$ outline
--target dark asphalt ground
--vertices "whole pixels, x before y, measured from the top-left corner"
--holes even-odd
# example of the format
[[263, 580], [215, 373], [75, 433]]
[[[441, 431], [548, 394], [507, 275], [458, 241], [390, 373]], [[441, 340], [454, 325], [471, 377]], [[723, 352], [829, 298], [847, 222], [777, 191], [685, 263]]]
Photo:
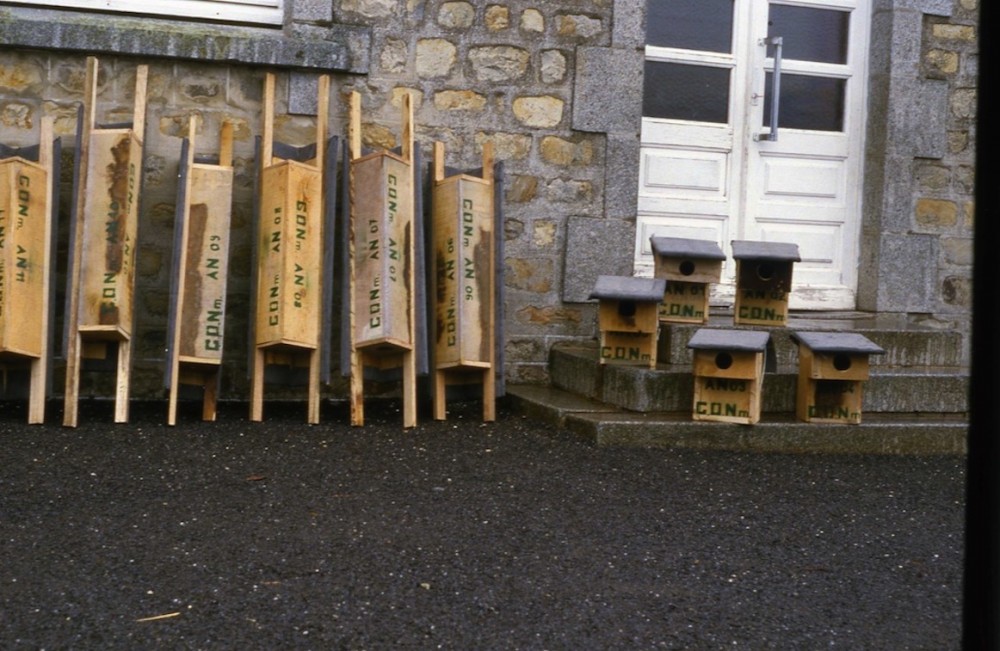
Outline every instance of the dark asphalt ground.
[[304, 425], [305, 405], [266, 406], [264, 423], [248, 423], [246, 405], [226, 405], [215, 424], [197, 421], [197, 406], [183, 408], [176, 428], [165, 426], [166, 403], [133, 404], [131, 424], [113, 425], [111, 404], [82, 404], [78, 429], [61, 428], [59, 411], [50, 409], [50, 426], [26, 426], [23, 405], [0, 402], [0, 649], [853, 649], [955, 649], [960, 646], [965, 459], [955, 457], [784, 456], [592, 447], [501, 408], [498, 423], [481, 424], [478, 403], [451, 404], [450, 420], [403, 431], [398, 408], [390, 402], [367, 406], [367, 426], [351, 429], [344, 406], [324, 405], [323, 426]]

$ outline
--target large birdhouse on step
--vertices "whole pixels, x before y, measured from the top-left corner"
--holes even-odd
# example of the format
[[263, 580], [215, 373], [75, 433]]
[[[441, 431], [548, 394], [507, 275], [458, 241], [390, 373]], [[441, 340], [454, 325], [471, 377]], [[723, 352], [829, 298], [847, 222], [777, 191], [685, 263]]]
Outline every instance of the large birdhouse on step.
[[740, 325], [784, 326], [787, 322], [789, 294], [791, 290], [793, 263], [801, 260], [797, 244], [791, 243], [739, 241], [732, 241], [733, 257], [736, 262], [736, 296], [734, 310], [734, 323]]
[[646, 365], [655, 368], [657, 355], [656, 343], [659, 330], [658, 307], [663, 298], [666, 282], [662, 279], [639, 278], [602, 275], [598, 277], [590, 297], [599, 301], [598, 322], [600, 333], [600, 364]]
[[687, 346], [693, 350], [694, 397], [693, 420], [715, 421], [742, 424], [753, 424], [759, 421], [766, 351], [770, 336], [767, 332], [745, 330], [699, 329], [691, 338]]
[[861, 334], [855, 333], [811, 332], [795, 332], [790, 335], [798, 345], [799, 367], [797, 386], [796, 413], [800, 421], [808, 422], [857, 424], [861, 422], [862, 400], [862, 384], [869, 376], [869, 356], [873, 354], [884, 354], [884, 350]]
[[659, 309], [660, 322], [707, 324], [709, 312], [709, 284], [719, 282], [725, 255], [716, 241], [654, 236], [650, 239], [654, 258], [654, 277], [666, 280], [665, 294]]

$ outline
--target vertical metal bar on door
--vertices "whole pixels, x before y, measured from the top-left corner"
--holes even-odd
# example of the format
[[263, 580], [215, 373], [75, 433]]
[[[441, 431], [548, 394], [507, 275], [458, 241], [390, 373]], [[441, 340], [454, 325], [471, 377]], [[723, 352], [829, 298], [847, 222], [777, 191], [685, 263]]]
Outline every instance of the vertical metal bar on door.
[[770, 111], [770, 127], [767, 140], [772, 141], [778, 141], [778, 127], [780, 92], [781, 66], [783, 38], [779, 36], [769, 38], [765, 40], [766, 44], [774, 45], [774, 62], [772, 86], [772, 93]]

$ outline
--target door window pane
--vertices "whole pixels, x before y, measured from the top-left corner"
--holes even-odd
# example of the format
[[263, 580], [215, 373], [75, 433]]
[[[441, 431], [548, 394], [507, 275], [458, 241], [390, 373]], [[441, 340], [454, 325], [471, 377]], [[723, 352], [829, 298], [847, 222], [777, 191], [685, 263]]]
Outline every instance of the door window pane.
[[730, 69], [696, 65], [645, 61], [643, 112], [644, 117], [687, 120], [703, 122], [729, 123], [729, 108]]
[[[846, 80], [832, 78], [798, 75], [783, 73], [781, 77], [779, 107], [779, 128], [786, 128], [838, 132], [843, 131], [844, 107], [846, 87]], [[766, 80], [764, 110], [764, 126], [769, 126], [773, 73], [767, 73]]]
[[780, 36], [783, 40], [782, 57], [790, 59], [823, 63], [844, 64], [847, 60], [849, 25], [849, 12], [844, 11], [775, 4], [771, 4], [769, 10], [768, 37]]
[[647, 44], [657, 46], [715, 52], [730, 53], [732, 48], [733, 10], [734, 0], [648, 0], [647, 9]]

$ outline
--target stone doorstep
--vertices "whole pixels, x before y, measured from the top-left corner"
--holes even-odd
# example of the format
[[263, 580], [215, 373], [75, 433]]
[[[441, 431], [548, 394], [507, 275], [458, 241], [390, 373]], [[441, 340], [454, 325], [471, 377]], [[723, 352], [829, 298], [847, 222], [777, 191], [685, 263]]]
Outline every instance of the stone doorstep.
[[[944, 367], [961, 366], [963, 362], [963, 339], [960, 333], [950, 330], [937, 330], [906, 325], [888, 317], [831, 313], [821, 318], [816, 315], [792, 315], [786, 327], [769, 329], [777, 365], [797, 365], [798, 347], [789, 335], [795, 331], [832, 331], [860, 333], [886, 350], [885, 354], [870, 356], [871, 367], [920, 367], [933, 366]], [[690, 364], [691, 353], [686, 344], [697, 330], [704, 327], [740, 329], [745, 326], [734, 326], [731, 315], [713, 313], [707, 325], [672, 324], [661, 327], [657, 358], [664, 364]]]
[[[596, 346], [557, 346], [552, 349], [550, 371], [552, 387], [574, 393], [630, 411], [639, 412], [685, 411], [690, 409], [693, 397], [693, 383], [690, 365], [660, 365], [655, 369], [633, 366], [598, 364]], [[873, 367], [869, 379], [863, 385], [862, 413], [950, 413], [964, 415], [968, 410], [969, 376], [966, 368], [891, 368]], [[762, 409], [765, 413], [793, 412], [795, 408], [797, 371], [795, 367], [784, 366], [773, 372], [766, 373], [763, 380]]]
[[791, 413], [769, 414], [755, 425], [737, 425], [722, 423], [692, 421], [689, 412], [655, 412], [645, 413], [627, 412], [607, 404], [552, 387], [532, 385], [507, 385], [507, 395], [511, 405], [524, 415], [550, 423], [600, 447], [647, 447], [745, 452], [859, 454], [963, 455], [967, 453], [967, 423], [965, 417], [955, 414], [873, 414], [863, 416], [861, 425], [801, 423]]

